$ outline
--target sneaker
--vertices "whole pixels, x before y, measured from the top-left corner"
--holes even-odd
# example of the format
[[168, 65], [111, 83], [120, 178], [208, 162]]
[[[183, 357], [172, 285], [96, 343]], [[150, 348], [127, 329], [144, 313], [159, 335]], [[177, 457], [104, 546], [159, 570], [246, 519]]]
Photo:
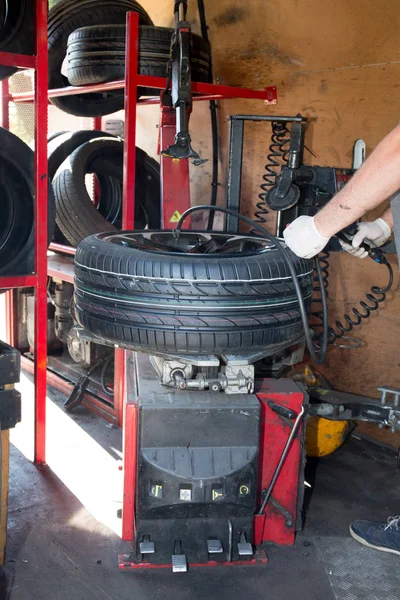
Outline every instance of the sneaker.
[[400, 555], [400, 516], [388, 518], [387, 523], [358, 520], [354, 522], [350, 525], [350, 533], [353, 538], [364, 545], [374, 549], [395, 554]]

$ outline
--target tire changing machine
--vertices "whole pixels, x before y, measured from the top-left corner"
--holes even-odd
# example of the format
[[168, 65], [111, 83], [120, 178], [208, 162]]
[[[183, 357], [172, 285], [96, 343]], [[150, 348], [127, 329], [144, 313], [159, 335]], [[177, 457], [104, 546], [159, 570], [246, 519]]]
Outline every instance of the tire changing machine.
[[[262, 546], [266, 541], [291, 546], [301, 525], [304, 486], [305, 450], [305, 414], [337, 421], [363, 420], [400, 430], [400, 391], [381, 387], [381, 400], [313, 387], [306, 388], [290, 379], [256, 378], [255, 363], [269, 358], [272, 376], [284, 366], [302, 363], [306, 343], [302, 338], [288, 344], [271, 346], [254, 355], [163, 355], [153, 356], [126, 350], [125, 371], [124, 467], [123, 539], [132, 543], [132, 551], [119, 557], [119, 569], [170, 568], [175, 572], [186, 572], [189, 566], [265, 565], [269, 561]], [[232, 117], [227, 188], [227, 207], [240, 213], [244, 121], [251, 120], [301, 124], [302, 117], [241, 116]], [[228, 215], [226, 226], [230, 232], [239, 231], [238, 219]], [[297, 151], [295, 134], [289, 162]], [[256, 216], [260, 219], [267, 212], [264, 207]], [[267, 185], [275, 185], [274, 177]]]
[[264, 541], [293, 545], [296, 530], [300, 527], [305, 462], [303, 417], [308, 395], [290, 379], [254, 379], [254, 361], [263, 357], [217, 356], [156, 357], [128, 351], [126, 375], [129, 392], [126, 409], [125, 447], [131, 454], [125, 461], [125, 487], [123, 517], [125, 529], [132, 531], [133, 553], [120, 556], [120, 569], [172, 567], [174, 572], [185, 572], [189, 566], [244, 565], [267, 564], [267, 554], [258, 548]]
[[[294, 543], [296, 530], [301, 527], [301, 509], [303, 501], [305, 457], [303, 418], [308, 401], [308, 394], [290, 379], [255, 379], [254, 363], [267, 357], [285, 355], [286, 365], [302, 361], [305, 341], [301, 339], [290, 344], [271, 346], [262, 354], [211, 356], [153, 356], [132, 351], [126, 351], [125, 367], [124, 469], [123, 539], [132, 543], [132, 552], [119, 557], [119, 569], [170, 568], [175, 572], [186, 572], [189, 566], [265, 565], [268, 557], [260, 547], [265, 541], [289, 545]], [[234, 157], [230, 151], [227, 206], [240, 212], [240, 195], [243, 146]], [[239, 231], [239, 220], [228, 217], [226, 226], [229, 231]], [[190, 207], [188, 195], [185, 209]]]

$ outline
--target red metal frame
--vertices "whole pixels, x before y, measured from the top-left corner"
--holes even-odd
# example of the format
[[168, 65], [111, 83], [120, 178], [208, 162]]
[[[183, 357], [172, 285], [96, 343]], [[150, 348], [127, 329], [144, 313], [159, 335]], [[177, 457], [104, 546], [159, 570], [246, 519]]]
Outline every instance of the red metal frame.
[[[258, 90], [215, 84], [196, 82], [192, 82], [192, 89], [194, 94], [193, 101], [202, 101], [224, 99], [257, 99], [262, 100], [267, 104], [277, 104], [277, 91], [276, 86], [271, 86], [264, 89], [266, 90]], [[124, 79], [119, 81], [101, 84], [97, 84], [80, 87], [70, 86], [63, 88], [49, 90], [48, 94], [48, 98], [60, 97], [78, 94], [111, 91], [126, 88]], [[147, 76], [134, 73], [137, 86], [150, 88], [165, 89], [167, 83], [165, 78]], [[13, 102], [32, 102], [34, 98], [32, 93], [27, 92], [16, 94], [12, 94], [11, 97]], [[159, 97], [138, 99], [134, 104], [159, 104]], [[127, 72], [132, 70], [128, 64]], [[127, 42], [127, 54], [130, 51]], [[129, 21], [129, 14], [135, 15], [135, 13], [127, 13]], [[130, 21], [133, 23], [135, 17]]]
[[[0, 64], [22, 68], [35, 68], [35, 90], [31, 96], [35, 103], [35, 270], [35, 274], [22, 277], [0, 277], [0, 288], [35, 287], [35, 429], [35, 439], [34, 460], [37, 465], [45, 464], [46, 434], [46, 403], [47, 321], [47, 280], [48, 192], [47, 159], [48, 62], [47, 39], [47, 20], [48, 4], [47, 0], [36, 0], [35, 12], [36, 20], [36, 47], [34, 56], [23, 55], [0, 52]], [[8, 89], [8, 81], [2, 83], [2, 126], [9, 129], [8, 105], [11, 98]], [[9, 291], [7, 305], [9, 339], [13, 342], [13, 303]]]
[[[36, 319], [35, 402], [36, 409], [35, 430], [35, 463], [40, 464], [45, 462], [46, 387], [47, 281], [46, 247], [47, 233], [47, 109], [49, 98], [100, 91], [104, 92], [125, 88], [126, 129], [125, 134], [123, 212], [123, 227], [129, 229], [134, 227], [134, 216], [136, 149], [136, 113], [138, 104], [159, 104], [160, 98], [137, 99], [137, 87], [165, 89], [167, 79], [144, 76], [137, 73], [138, 55], [138, 13], [127, 13], [126, 80], [97, 85], [48, 90], [47, 53], [47, 0], [37, 0], [36, 9], [37, 33], [36, 56], [12, 55], [0, 52], [0, 64], [36, 69], [35, 88], [34, 93], [9, 94], [7, 82], [3, 82], [3, 126], [8, 127], [8, 102], [35, 102], [35, 193], [35, 274], [24, 277], [9, 277], [0, 279], [0, 288], [31, 286], [36, 288], [35, 315]], [[169, 228], [175, 211], [182, 212], [190, 205], [188, 161], [174, 161], [162, 158], [163, 196], [165, 204], [163, 225]], [[276, 87], [270, 87], [263, 90], [253, 90], [236, 87], [193, 82], [194, 101], [204, 101], [212, 99], [244, 98], [262, 100], [267, 104], [275, 104], [277, 100]], [[117, 348], [115, 358], [115, 409], [119, 425], [123, 424], [127, 392], [125, 384], [125, 352]], [[162, 149], [173, 141], [173, 117], [169, 114], [169, 123], [165, 121], [160, 133]], [[50, 248], [55, 251], [62, 251], [73, 255], [76, 251], [53, 243]], [[125, 430], [125, 442], [129, 446], [131, 432]], [[101, 119], [94, 121], [95, 128], [101, 127]], [[132, 488], [127, 495], [135, 496]], [[8, 307], [12, 307], [9, 293]]]

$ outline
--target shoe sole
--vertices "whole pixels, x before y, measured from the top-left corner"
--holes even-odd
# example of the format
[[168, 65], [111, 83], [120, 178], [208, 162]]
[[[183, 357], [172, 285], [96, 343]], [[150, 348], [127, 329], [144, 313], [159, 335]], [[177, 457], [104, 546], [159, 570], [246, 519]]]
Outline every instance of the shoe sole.
[[352, 537], [357, 541], [363, 545], [376, 550], [389, 553], [395, 554], [400, 556], [400, 550], [397, 550], [379, 546], [371, 544], [361, 537], [354, 532], [350, 526], [349, 530]]

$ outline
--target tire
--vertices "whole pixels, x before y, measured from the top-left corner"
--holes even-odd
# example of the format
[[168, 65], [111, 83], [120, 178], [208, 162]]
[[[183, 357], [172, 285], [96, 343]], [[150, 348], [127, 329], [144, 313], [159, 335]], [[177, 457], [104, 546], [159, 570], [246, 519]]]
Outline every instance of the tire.
[[[35, 4], [34, 0], [9, 0], [6, 4], [5, 0], [1, 0], [0, 19], [1, 26], [0, 31], [0, 51], [21, 54], [35, 54], [35, 24], [33, 15], [35, 15]], [[14, 74], [17, 70], [12, 67], [0, 66], [0, 80], [4, 79]]]
[[49, 144], [62, 135], [63, 135], [69, 132], [66, 131], [60, 131], [49, 135], [48, 138], [48, 144]]
[[[113, 137], [112, 135], [102, 131], [90, 130], [83, 130], [75, 132], [63, 132], [49, 137], [48, 144], [48, 172], [50, 181], [52, 182], [58, 169], [67, 158], [78, 148], [83, 144], [93, 139], [101, 137]], [[54, 242], [68, 246], [71, 245], [56, 223], [53, 238]], [[100, 186], [106, 195], [111, 193], [104, 179]]]
[[[0, 275], [20, 275], [31, 273], [34, 269], [34, 153], [23, 141], [5, 129], [0, 128], [0, 184], [2, 192], [2, 217], [0, 221]], [[48, 236], [49, 242], [53, 234], [55, 219], [55, 202], [51, 184], [49, 184], [48, 225]]]
[[[116, 231], [121, 225], [122, 201], [118, 210], [112, 209], [114, 225], [104, 218], [111, 212], [110, 202], [106, 200], [107, 194], [101, 193], [99, 211], [93, 204], [85, 186], [85, 174], [93, 172], [100, 175], [99, 180], [101, 186], [103, 177], [111, 177], [113, 186], [118, 181], [120, 196], [122, 200], [123, 156], [123, 141], [119, 139], [97, 138], [85, 143], [72, 153], [64, 167], [61, 167], [53, 181], [56, 200], [57, 224], [63, 234], [72, 245], [76, 246], [81, 240], [90, 235], [102, 231]], [[135, 223], [139, 226], [159, 227], [161, 218], [160, 199], [160, 176], [159, 165], [144, 152], [137, 148], [137, 162]], [[113, 193], [115, 198], [115, 189]]]
[[[126, 12], [131, 11], [139, 12], [140, 23], [144, 25], [152, 25], [151, 20], [143, 8], [134, 0], [74, 0], [65, 0], [55, 5], [49, 12], [48, 33], [49, 63], [49, 89], [62, 88], [69, 85], [67, 78], [63, 76], [61, 72], [67, 49], [68, 36], [77, 29], [89, 23], [94, 25], [98, 24], [119, 23], [123, 25], [126, 21]], [[124, 105], [124, 90], [119, 90], [105, 94], [87, 94], [55, 98], [51, 99], [52, 103], [63, 111], [77, 116], [92, 117], [107, 115], [122, 109]]]
[[[109, 25], [84, 27], [74, 32], [69, 36], [67, 53], [68, 71], [68, 78], [71, 84], [76, 86], [102, 83], [124, 79], [125, 71], [126, 25]], [[170, 56], [171, 37], [175, 30], [167, 28], [141, 26], [139, 33], [139, 74], [158, 77], [165, 77], [167, 73], [167, 67]], [[210, 44], [200, 36], [192, 34], [192, 77], [194, 81], [209, 82], [210, 60], [211, 53]]]
[[[258, 351], [272, 344], [290, 345], [302, 336], [303, 329], [293, 284], [287, 266], [276, 249], [263, 238], [216, 233], [181, 232], [179, 244], [191, 249], [190, 253], [170, 252], [171, 246], [177, 247], [172, 232], [144, 232], [105, 233], [91, 236], [79, 244], [75, 259], [75, 311], [79, 323], [92, 334], [122, 347], [161, 353], [222, 354], [229, 352], [242, 353]], [[311, 261], [300, 259], [291, 253], [308, 311], [311, 303], [313, 266]], [[213, 250], [211, 254], [201, 253], [202, 249], [207, 248], [207, 239], [210, 249], [227, 241], [232, 244], [231, 250], [224, 254]], [[203, 241], [198, 254], [193, 251], [198, 240]]]
[[49, 179], [53, 181], [57, 171], [62, 164], [67, 160], [72, 153], [82, 145], [93, 139], [102, 138], [108, 138], [118, 139], [111, 135], [103, 131], [95, 130], [83, 130], [75, 132], [66, 132], [52, 140], [49, 140], [48, 145], [48, 169]]

